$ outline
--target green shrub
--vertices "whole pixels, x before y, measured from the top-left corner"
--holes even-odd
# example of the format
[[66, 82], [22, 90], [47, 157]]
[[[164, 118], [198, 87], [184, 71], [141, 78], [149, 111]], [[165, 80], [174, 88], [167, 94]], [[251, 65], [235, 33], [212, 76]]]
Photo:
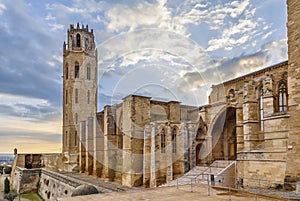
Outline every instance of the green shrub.
[[16, 191], [12, 190], [8, 193], [6, 194], [4, 194], [4, 199], [5, 199], [9, 201], [13, 201], [18, 195]]

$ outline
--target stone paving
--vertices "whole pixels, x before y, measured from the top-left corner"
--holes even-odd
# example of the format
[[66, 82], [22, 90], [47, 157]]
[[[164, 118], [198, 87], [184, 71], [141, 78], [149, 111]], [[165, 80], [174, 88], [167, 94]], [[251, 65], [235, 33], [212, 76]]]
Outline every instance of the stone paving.
[[199, 184], [192, 187], [193, 192], [191, 192], [191, 186], [187, 185], [179, 186], [179, 188], [175, 187], [161, 187], [149, 189], [144, 189], [138, 192], [117, 192], [98, 194], [84, 196], [72, 197], [61, 199], [58, 200], [63, 201], [87, 201], [85, 200], [94, 201], [103, 201], [101, 200], [110, 201], [110, 200], [117, 201], [136, 201], [140, 200], [151, 201], [157, 201], [162, 200], [167, 201], [188, 200], [211, 201], [223, 201], [221, 200], [244, 201], [254, 200], [261, 201], [269, 201], [274, 199], [269, 198], [255, 197], [254, 195], [240, 194], [232, 192], [229, 193], [225, 191], [216, 190], [211, 188], [208, 190], [207, 186], [203, 184]]

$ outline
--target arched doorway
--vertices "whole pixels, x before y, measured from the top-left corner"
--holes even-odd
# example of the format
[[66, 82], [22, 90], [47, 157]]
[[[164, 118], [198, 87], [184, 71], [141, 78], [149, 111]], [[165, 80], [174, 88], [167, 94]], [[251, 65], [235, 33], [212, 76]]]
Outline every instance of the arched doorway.
[[212, 133], [212, 159], [215, 160], [235, 160], [236, 158], [237, 143], [236, 142], [236, 109], [232, 107], [229, 107], [220, 114], [217, 118], [213, 126]]
[[207, 163], [207, 158], [206, 147], [204, 142], [200, 142], [196, 147], [196, 165], [203, 165]]

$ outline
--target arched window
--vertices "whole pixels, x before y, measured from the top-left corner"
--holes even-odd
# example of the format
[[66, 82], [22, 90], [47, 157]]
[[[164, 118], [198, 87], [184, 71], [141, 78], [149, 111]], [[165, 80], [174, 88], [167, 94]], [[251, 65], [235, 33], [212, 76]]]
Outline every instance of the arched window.
[[165, 128], [163, 128], [161, 132], [161, 153], [165, 153], [165, 149], [166, 143], [165, 139], [166, 135]]
[[259, 115], [260, 127], [260, 131], [263, 131], [264, 129], [264, 120], [263, 122], [264, 117], [264, 113], [263, 100], [263, 86], [260, 86], [258, 89], [258, 94], [259, 110]]
[[235, 93], [234, 89], [230, 89], [229, 94], [229, 98], [235, 98]]
[[278, 108], [279, 112], [283, 112], [287, 111], [287, 86], [285, 81], [281, 81], [278, 86]]
[[67, 148], [68, 144], [68, 131], [66, 131], [65, 138], [65, 145]]
[[79, 32], [76, 36], [76, 47], [80, 47], [81, 45], [80, 46], [81, 40], [81, 38]]
[[75, 92], [75, 103], [78, 103], [78, 89], [76, 87]]
[[66, 63], [66, 69], [65, 76], [67, 80], [68, 78], [68, 63]]
[[176, 136], [177, 134], [177, 130], [175, 126], [172, 130], [172, 153], [176, 153], [177, 151], [177, 140]]
[[65, 103], [67, 106], [68, 100], [68, 90], [66, 90], [65, 95]]
[[87, 67], [87, 80], [90, 80], [91, 78], [91, 69], [89, 65]]
[[78, 124], [78, 113], [75, 113], [75, 124]]
[[78, 137], [77, 130], [75, 130], [74, 142], [74, 146], [77, 146], [77, 139]]
[[87, 104], [90, 104], [90, 91], [88, 89], [87, 94]]
[[79, 73], [80, 69], [79, 64], [78, 62], [75, 62], [75, 78], [79, 78]]

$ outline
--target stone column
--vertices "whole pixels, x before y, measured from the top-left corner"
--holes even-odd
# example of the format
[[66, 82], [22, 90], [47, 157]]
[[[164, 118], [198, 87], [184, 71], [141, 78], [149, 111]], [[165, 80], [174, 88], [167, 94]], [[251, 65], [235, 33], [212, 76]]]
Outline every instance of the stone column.
[[237, 153], [241, 152], [243, 150], [244, 146], [244, 142], [243, 125], [243, 107], [242, 103], [239, 102], [236, 108], [236, 131], [237, 147]]
[[244, 151], [249, 151], [254, 148], [256, 143], [258, 139], [257, 134], [259, 126], [258, 117], [258, 103], [256, 97], [255, 89], [254, 85], [254, 81], [250, 81], [245, 83], [244, 92], [243, 113], [243, 121], [244, 125], [243, 129], [244, 137]]
[[196, 153], [195, 140], [197, 132], [195, 128], [197, 126], [193, 123], [189, 123], [188, 126], [189, 143], [189, 151], [190, 149], [189, 154], [190, 154], [189, 157], [190, 169], [191, 169], [196, 166]]
[[167, 155], [166, 160], [167, 169], [166, 176], [166, 182], [169, 183], [173, 178], [173, 170], [172, 153], [172, 138], [171, 127], [169, 126], [167, 126], [166, 144], [167, 145], [166, 148], [166, 157]]
[[143, 186], [146, 188], [150, 187], [150, 182], [151, 158], [151, 130], [150, 125], [146, 125], [144, 131], [144, 147], [143, 170]]
[[152, 123], [151, 126], [151, 158], [150, 175], [150, 188], [156, 187], [156, 140], [155, 142], [157, 131], [157, 125], [156, 123]]
[[103, 124], [103, 114], [99, 113], [101, 114], [97, 114], [97, 115], [94, 119], [94, 159], [93, 166], [94, 164], [93, 171], [93, 175], [100, 177], [102, 176], [103, 165], [104, 157], [104, 143]]
[[93, 117], [88, 117], [88, 119], [86, 127], [86, 171], [85, 171], [87, 175], [91, 175], [93, 172], [93, 158], [94, 152], [93, 154], [94, 149], [93, 144], [93, 134], [94, 136], [93, 130], [94, 126], [93, 125], [94, 122]]
[[80, 122], [80, 134], [79, 151], [79, 169], [81, 173], [85, 172], [86, 164], [86, 121], [81, 121], [83, 122]]
[[180, 128], [180, 133], [181, 137], [183, 140], [183, 148], [182, 150], [184, 158], [184, 172], [186, 172], [190, 170], [189, 159], [189, 148], [190, 146], [187, 126], [186, 122], [182, 122]]

